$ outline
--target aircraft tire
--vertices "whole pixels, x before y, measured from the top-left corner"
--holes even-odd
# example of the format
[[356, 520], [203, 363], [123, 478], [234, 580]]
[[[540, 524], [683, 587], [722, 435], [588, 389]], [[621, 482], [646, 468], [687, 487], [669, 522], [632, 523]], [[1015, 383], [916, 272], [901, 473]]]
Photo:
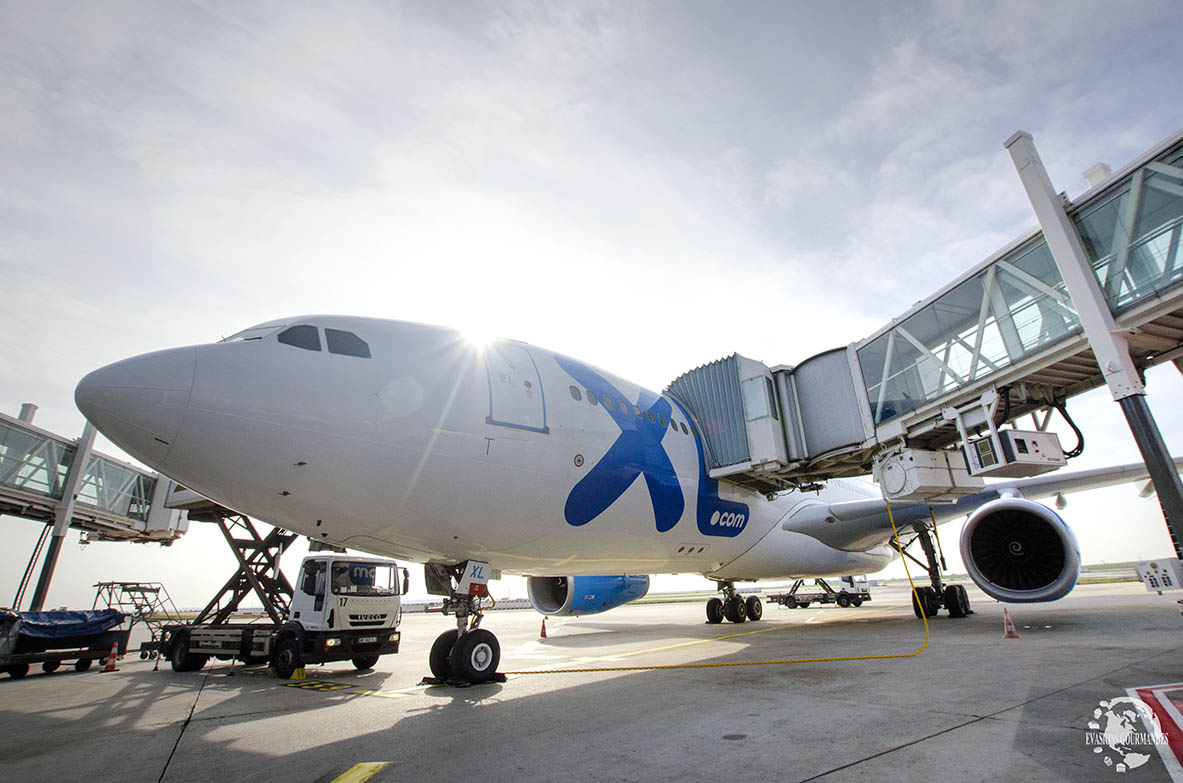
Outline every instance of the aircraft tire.
[[969, 615], [968, 597], [963, 585], [948, 585], [944, 592], [944, 602], [949, 614], [950, 618], [963, 618]]
[[746, 599], [746, 613], [749, 620], [758, 621], [762, 618], [762, 604], [760, 600], [757, 596], [751, 596]]
[[915, 614], [918, 619], [924, 617], [932, 617], [936, 615], [939, 609], [937, 605], [937, 600], [935, 590], [930, 586], [916, 588], [912, 598], [913, 609]]
[[956, 586], [961, 599], [962, 607], [966, 616], [970, 615], [974, 613], [971, 607], [967, 589], [964, 585], [960, 584]]
[[737, 595], [725, 603], [725, 615], [727, 620], [734, 623], [742, 623], [747, 619], [746, 606], [744, 599]]
[[707, 620], [709, 624], [717, 624], [722, 623], [725, 618], [724, 602], [719, 597], [714, 597], [709, 599], [706, 605], [706, 610]]
[[457, 640], [459, 633], [458, 629], [453, 628], [440, 634], [434, 642], [429, 655], [429, 666], [433, 676], [441, 680], [446, 680], [451, 677], [453, 672], [450, 657]]
[[457, 640], [450, 656], [450, 663], [454, 676], [474, 684], [485, 682], [495, 675], [500, 656], [499, 642], [493, 633], [484, 629], [477, 629], [466, 633]]

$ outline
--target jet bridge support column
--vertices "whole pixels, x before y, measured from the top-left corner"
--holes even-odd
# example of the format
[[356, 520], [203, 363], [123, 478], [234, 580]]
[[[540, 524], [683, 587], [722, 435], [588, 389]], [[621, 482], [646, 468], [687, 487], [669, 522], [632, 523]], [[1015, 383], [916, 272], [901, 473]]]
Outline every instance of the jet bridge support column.
[[1089, 343], [1114, 398], [1120, 405], [1143, 457], [1159, 498], [1176, 556], [1183, 559], [1179, 530], [1183, 528], [1183, 485], [1144, 397], [1144, 386], [1130, 355], [1127, 340], [1118, 327], [1078, 235], [1064, 207], [1063, 199], [1055, 190], [1037, 152], [1031, 135], [1019, 130], [1003, 144], [1009, 152], [1035, 212], [1046, 242], [1075, 307]]
[[61, 501], [55, 509], [55, 519], [49, 545], [46, 552], [40, 576], [30, 603], [29, 611], [39, 611], [43, 609], [51, 579], [55, 571], [62, 544], [67, 533], [73, 516], [78, 493], [87, 469], [97, 431], [92, 423], [87, 422], [82, 435], [78, 440], [74, 459], [66, 478]]

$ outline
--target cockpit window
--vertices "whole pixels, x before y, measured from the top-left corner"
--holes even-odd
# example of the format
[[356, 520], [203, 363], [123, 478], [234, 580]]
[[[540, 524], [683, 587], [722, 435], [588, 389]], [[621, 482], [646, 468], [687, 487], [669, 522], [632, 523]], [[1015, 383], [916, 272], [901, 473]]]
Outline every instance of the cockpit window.
[[290, 327], [279, 334], [277, 339], [281, 343], [312, 351], [321, 351], [321, 346], [317, 327], [310, 325], [298, 325]]
[[270, 335], [283, 328], [284, 325], [265, 326], [248, 328], [220, 341], [220, 342], [225, 343], [245, 341], [260, 340]]
[[371, 359], [371, 353], [367, 343], [352, 332], [330, 328], [326, 328], [325, 333], [327, 346], [329, 353]]

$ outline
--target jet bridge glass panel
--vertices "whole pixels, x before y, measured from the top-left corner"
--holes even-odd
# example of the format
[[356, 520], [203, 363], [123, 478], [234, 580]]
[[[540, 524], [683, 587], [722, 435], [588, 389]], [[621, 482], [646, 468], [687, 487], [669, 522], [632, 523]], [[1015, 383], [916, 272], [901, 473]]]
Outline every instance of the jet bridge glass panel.
[[4, 422], [0, 422], [0, 485], [24, 492], [60, 500], [64, 490], [64, 484], [76, 452], [75, 446], [36, 432], [22, 429]]
[[108, 513], [142, 521], [147, 521], [156, 479], [142, 473], [99, 456], [92, 455], [79, 488], [77, 501], [80, 505], [89, 506]]
[[1180, 262], [1180, 236], [1183, 223], [1183, 148], [1176, 146], [1085, 205], [1076, 214], [1074, 220], [1083, 245], [1112, 312], [1117, 315], [1183, 281], [1183, 266]]
[[1046, 244], [1040, 237], [1018, 247], [858, 349], [858, 358], [874, 421], [878, 425], [1010, 365], [1080, 330], [1079, 320]]

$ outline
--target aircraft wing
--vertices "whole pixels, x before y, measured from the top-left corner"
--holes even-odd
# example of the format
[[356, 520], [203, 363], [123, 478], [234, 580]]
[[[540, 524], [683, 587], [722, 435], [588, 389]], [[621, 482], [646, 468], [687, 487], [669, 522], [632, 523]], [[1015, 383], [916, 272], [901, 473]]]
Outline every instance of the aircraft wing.
[[[891, 517], [883, 498], [825, 504], [821, 503], [797, 507], [782, 522], [782, 529], [809, 535], [832, 547], [849, 551], [861, 551], [885, 543], [892, 535], [892, 517], [901, 532], [916, 522], [930, 519], [929, 504], [922, 502], [899, 502], [891, 504]], [[931, 514], [939, 524], [967, 515], [977, 508], [1006, 494], [1013, 494], [1032, 499], [1085, 490], [1105, 487], [1147, 479], [1149, 475], [1144, 464], [1136, 463], [1065, 473], [1058, 472], [1026, 479], [1012, 479], [989, 484], [984, 491], [960, 499], [951, 504], [933, 504]], [[1183, 458], [1175, 458], [1176, 467], [1183, 472]]]

